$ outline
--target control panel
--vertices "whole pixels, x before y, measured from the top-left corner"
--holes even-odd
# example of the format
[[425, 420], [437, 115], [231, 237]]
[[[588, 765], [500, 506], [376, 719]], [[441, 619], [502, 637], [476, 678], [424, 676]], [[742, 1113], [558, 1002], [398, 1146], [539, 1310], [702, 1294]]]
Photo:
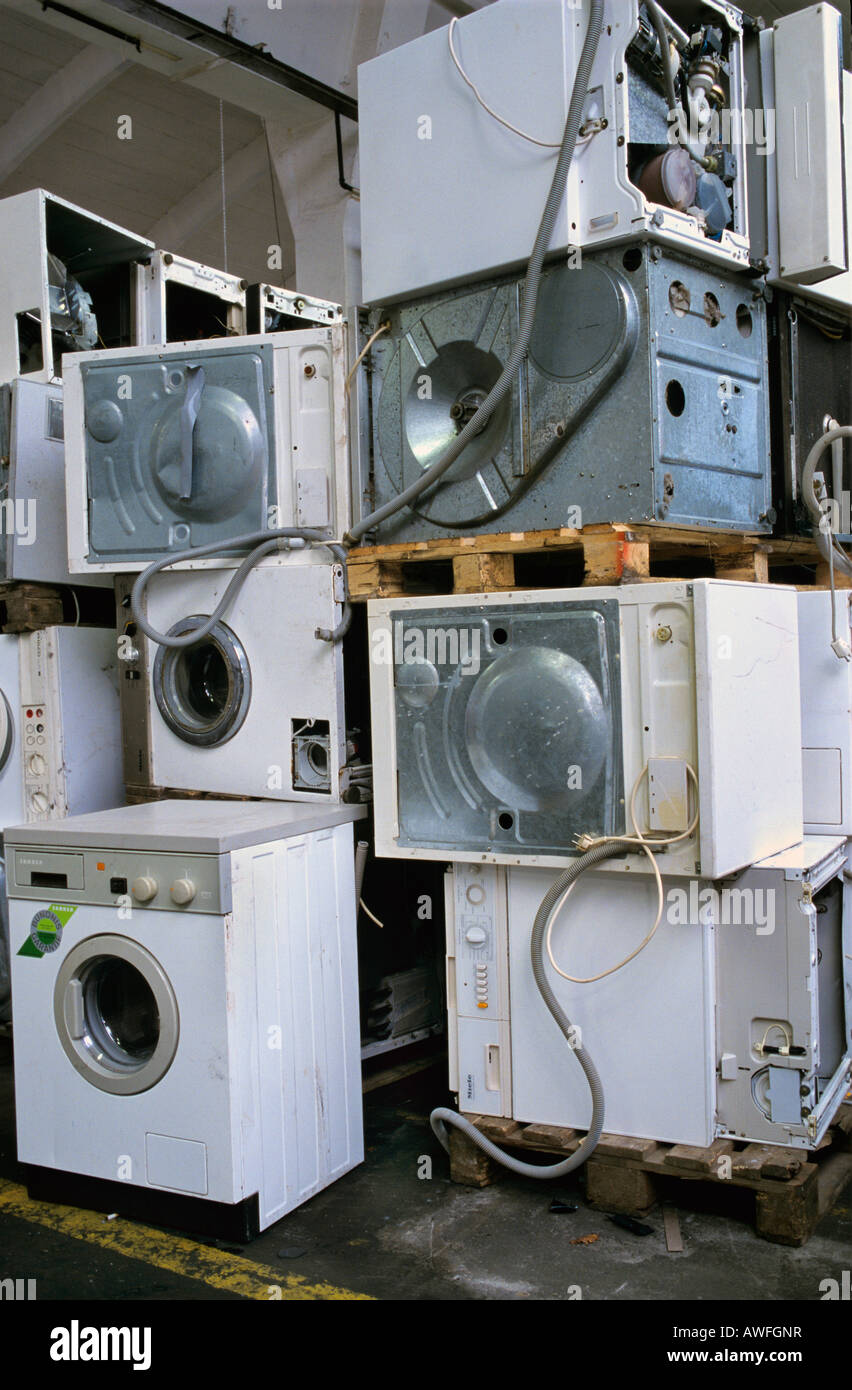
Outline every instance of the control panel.
[[448, 944], [448, 954], [454, 962], [456, 1007], [459, 1016], [506, 1018], [507, 988], [505, 904], [497, 890], [497, 876], [492, 866], [474, 865], [459, 865], [454, 875], [454, 941]]
[[47, 850], [38, 847], [10, 846], [7, 853], [7, 878], [9, 897], [44, 899], [46, 895], [67, 902], [121, 907], [219, 914], [232, 910], [228, 855], [218, 855], [119, 849]]
[[323, 326], [343, 321], [343, 311], [340, 305], [292, 290], [288, 290], [265, 283], [249, 286], [247, 294], [247, 310], [248, 334], [296, 330], [305, 324]]
[[54, 727], [57, 698], [51, 691], [51, 675], [55, 673], [56, 655], [49, 630], [41, 630], [20, 637], [20, 694], [22, 703], [20, 708], [25, 814], [28, 821], [47, 820], [66, 813], [67, 805], [62, 757], [57, 754], [57, 743], [61, 736], [60, 730]]
[[454, 864], [447, 878], [447, 981], [451, 1087], [457, 1091], [461, 1112], [511, 1116], [511, 1046], [509, 1022], [507, 905], [505, 870], [492, 865]]

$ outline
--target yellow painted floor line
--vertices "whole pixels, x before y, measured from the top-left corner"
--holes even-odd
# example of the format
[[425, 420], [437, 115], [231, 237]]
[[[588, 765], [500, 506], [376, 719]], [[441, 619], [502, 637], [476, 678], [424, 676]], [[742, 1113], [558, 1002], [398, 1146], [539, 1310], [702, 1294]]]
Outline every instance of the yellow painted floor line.
[[323, 1282], [311, 1283], [301, 1276], [282, 1274], [279, 1270], [209, 1246], [198, 1244], [183, 1236], [167, 1234], [119, 1217], [109, 1221], [103, 1214], [31, 1200], [23, 1186], [0, 1179], [0, 1212], [97, 1246], [106, 1251], [135, 1259], [162, 1270], [201, 1282], [213, 1288], [254, 1300], [313, 1301], [370, 1300], [371, 1296]]

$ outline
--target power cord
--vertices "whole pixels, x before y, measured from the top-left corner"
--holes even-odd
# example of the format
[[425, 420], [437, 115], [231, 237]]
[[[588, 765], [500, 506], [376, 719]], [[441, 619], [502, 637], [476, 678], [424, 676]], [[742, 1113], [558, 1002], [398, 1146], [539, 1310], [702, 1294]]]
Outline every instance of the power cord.
[[[657, 912], [652, 927], [637, 947], [619, 963], [595, 975], [588, 977], [575, 977], [562, 970], [555, 959], [552, 947], [552, 934], [555, 923], [568, 897], [579, 879], [573, 879], [554, 906], [548, 917], [545, 941], [548, 958], [553, 969], [563, 978], [573, 983], [583, 984], [596, 982], [620, 970], [636, 957], [651, 941], [661, 923], [664, 907], [664, 888], [658, 862], [653, 851], [685, 840], [693, 834], [699, 822], [699, 812], [697, 808], [698, 778], [693, 768], [686, 763], [687, 772], [696, 791], [696, 812], [686, 831], [675, 836], [649, 841], [639, 829], [636, 811], [636, 798], [639, 787], [649, 771], [647, 762], [635, 781], [630, 801], [630, 814], [634, 832], [634, 837], [618, 837], [619, 844], [631, 843], [638, 846], [648, 856], [656, 881], [658, 900]], [[589, 849], [597, 845], [607, 843], [611, 837], [597, 839], [581, 836], [577, 844], [578, 848]]]

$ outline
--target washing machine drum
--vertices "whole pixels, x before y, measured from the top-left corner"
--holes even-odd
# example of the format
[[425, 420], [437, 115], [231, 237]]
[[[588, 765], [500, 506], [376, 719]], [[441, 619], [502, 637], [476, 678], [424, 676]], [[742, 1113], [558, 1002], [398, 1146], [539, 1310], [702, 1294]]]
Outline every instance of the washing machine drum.
[[274, 434], [272, 411], [272, 349], [268, 345], [194, 350], [190, 355], [142, 356], [82, 368], [85, 402], [87, 479], [91, 555], [98, 559], [149, 559], [168, 551], [224, 540], [266, 526]]
[[[252, 688], [251, 671], [245, 649], [236, 634], [224, 622], [218, 622], [206, 637], [188, 646], [177, 648], [158, 646], [153, 671], [153, 689], [159, 713], [172, 732], [185, 742], [200, 747], [218, 747], [230, 740], [244, 723], [251, 702]], [[178, 637], [189, 635], [210, 620], [207, 615], [193, 615], [171, 626], [167, 635]]]
[[54, 1019], [60, 1041], [71, 1064], [92, 1085], [111, 1094], [136, 1094], [151, 1088], [167, 1073], [176, 1052], [179, 1033], [179, 1016], [174, 992], [162, 966], [145, 948], [130, 938], [106, 933], [85, 939], [70, 952], [58, 974], [54, 995]]
[[539, 605], [534, 609], [451, 609], [429, 615], [430, 628], [422, 628], [413, 614], [393, 618], [400, 844], [483, 850], [565, 851], [577, 833], [610, 834], [623, 826], [623, 807], [620, 708], [618, 604], [607, 602]]

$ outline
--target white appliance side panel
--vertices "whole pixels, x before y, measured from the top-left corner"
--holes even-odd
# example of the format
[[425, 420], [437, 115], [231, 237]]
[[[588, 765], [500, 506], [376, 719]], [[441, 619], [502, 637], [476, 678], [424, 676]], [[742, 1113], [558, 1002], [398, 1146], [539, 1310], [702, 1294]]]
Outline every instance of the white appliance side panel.
[[[538, 147], [506, 130], [482, 109], [452, 63], [446, 27], [359, 66], [358, 80], [364, 299], [370, 303], [501, 269], [528, 259], [553, 173], [556, 150]], [[566, 115], [566, 70], [572, 72], [585, 28], [584, 15], [565, 2], [530, 5], [518, 0], [501, 0], [500, 4], [468, 16], [456, 27], [455, 42], [461, 60], [472, 80], [505, 119], [545, 141], [559, 144]], [[552, 244], [569, 242], [567, 208], [562, 204]], [[461, 151], [473, 152], [472, 158], [459, 158]]]
[[[803, 764], [804, 833], [831, 833], [852, 835], [852, 664], [838, 658], [831, 649], [831, 593], [825, 591], [798, 594]], [[852, 643], [850, 591], [840, 590], [835, 593], [835, 611], [838, 636]]]
[[[713, 1011], [714, 999], [713, 926], [699, 924], [689, 902], [690, 883], [665, 879], [668, 911], [650, 944], [624, 968], [593, 984], [573, 984], [560, 978], [548, 964], [548, 977], [568, 1018], [576, 1027], [603, 1081], [606, 1132], [705, 1146], [713, 1140], [715, 1099]], [[530, 935], [537, 907], [556, 875], [538, 870], [509, 869], [508, 881], [513, 1107], [514, 1119], [587, 1129], [591, 1119], [591, 1098], [585, 1075], [536, 988], [530, 960]], [[553, 951], [562, 969], [575, 976], [590, 976], [613, 966], [636, 947], [651, 926], [656, 908], [656, 888], [650, 879], [617, 880], [590, 871], [571, 894], [553, 930]]]
[[7, 727], [9, 740], [7, 757], [0, 770], [0, 834], [8, 826], [22, 823], [25, 819], [23, 773], [23, 751], [20, 712], [20, 653], [19, 636], [11, 634], [0, 634], [0, 700], [4, 701], [0, 713], [0, 726]]
[[60, 627], [55, 629], [59, 658], [59, 685], [61, 724], [68, 813], [73, 815], [115, 808], [124, 804], [119, 690], [116, 633], [113, 629]]
[[[8, 496], [14, 503], [14, 526], [7, 526], [7, 579], [68, 583], [63, 387], [61, 383], [44, 383], [27, 376], [14, 381]], [[85, 586], [111, 587], [105, 574], [80, 576], [75, 582]]]
[[260, 1194], [260, 1226], [266, 1227], [363, 1160], [360, 1073], [360, 1037], [352, 827], [347, 824], [325, 832], [236, 852], [232, 857], [237, 953], [243, 978], [252, 978], [255, 986], [236, 1002], [239, 1035], [243, 1043], [242, 1086], [254, 1086], [245, 1057], [252, 1057], [251, 1071], [256, 1077], [257, 1135], [246, 1134], [246, 1166]]
[[[222, 621], [242, 642], [252, 672], [252, 697], [244, 723], [228, 742], [212, 748], [195, 747], [179, 738], [163, 721], [151, 688], [150, 704], [153, 783], [158, 785], [277, 799], [339, 802], [341, 790], [335, 771], [345, 766], [345, 727], [341, 646], [316, 639], [315, 627], [334, 628], [340, 619], [332, 566], [309, 565], [255, 569]], [[209, 570], [156, 576], [148, 588], [147, 617], [159, 631], [165, 631], [183, 616], [211, 613], [233, 575], [229, 571]], [[294, 790], [291, 763], [291, 722], [309, 719], [328, 721], [332, 753], [331, 793]]]
[[[206, 1146], [208, 1199], [234, 1204], [246, 1195], [239, 1163], [239, 1134], [232, 1129], [229, 1096], [233, 1060], [229, 1043], [227, 997], [229, 964], [223, 918], [204, 914], [134, 909], [131, 920], [121, 920], [115, 907], [80, 905], [66, 924], [59, 949], [40, 958], [18, 955], [36, 910], [50, 905], [12, 898], [10, 906], [14, 1030], [16, 1038], [16, 1104], [19, 1161], [112, 1180], [123, 1179], [146, 1187], [146, 1135], [153, 1134]], [[164, 969], [176, 997], [181, 1022], [177, 1053], [168, 1071], [154, 1087], [138, 1095], [114, 1096], [96, 1088], [73, 1067], [61, 1044], [54, 1021], [54, 989], [58, 972], [69, 951], [83, 939], [112, 932], [140, 942]]]
[[799, 842], [802, 837], [802, 787], [797, 595], [794, 591], [771, 585], [696, 580], [694, 586], [700, 801], [701, 875], [716, 879]]
[[[44, 198], [43, 191], [37, 188], [0, 201], [0, 245], [15, 249], [15, 254], [5, 258], [0, 269], [0, 382], [9, 382], [20, 374], [17, 315], [36, 310], [43, 324], [49, 320], [48, 290], [46, 272]], [[46, 382], [52, 378], [52, 351], [49, 333], [46, 342], [47, 356], [43, 369], [30, 375], [32, 380]]]
[[780, 273], [784, 278], [806, 285], [848, 271], [844, 170], [842, 34], [840, 13], [833, 6], [822, 3], [783, 17], [774, 24], [774, 63], [775, 85], [779, 98], [776, 109], [776, 135]]

